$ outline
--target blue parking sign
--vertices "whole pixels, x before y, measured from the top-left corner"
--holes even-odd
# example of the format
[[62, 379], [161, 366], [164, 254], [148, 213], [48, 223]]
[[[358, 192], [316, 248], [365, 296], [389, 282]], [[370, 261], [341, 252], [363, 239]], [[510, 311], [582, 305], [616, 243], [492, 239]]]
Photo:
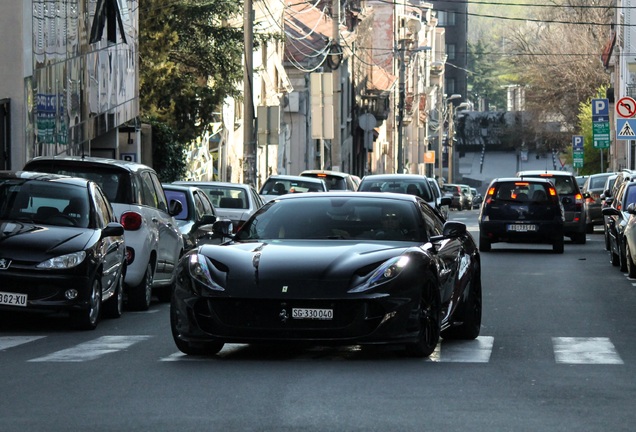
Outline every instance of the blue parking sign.
[[592, 102], [592, 119], [594, 122], [599, 121], [609, 121], [609, 99], [592, 99], [591, 104]]
[[584, 148], [584, 137], [582, 136], [572, 136], [572, 140], [573, 150], [583, 150]]
[[609, 103], [608, 99], [592, 99], [592, 115], [595, 116], [608, 116], [609, 114]]

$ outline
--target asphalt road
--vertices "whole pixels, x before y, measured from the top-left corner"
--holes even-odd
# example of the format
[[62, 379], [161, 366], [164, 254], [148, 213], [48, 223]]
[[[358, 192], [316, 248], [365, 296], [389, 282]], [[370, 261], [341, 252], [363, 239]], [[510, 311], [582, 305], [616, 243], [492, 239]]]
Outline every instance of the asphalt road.
[[[636, 424], [636, 343], [636, 283], [610, 264], [601, 232], [596, 232], [584, 246], [566, 242], [564, 255], [553, 254], [550, 247], [494, 244], [492, 252], [482, 254], [484, 305], [481, 338], [468, 342], [441, 342], [433, 356], [425, 360], [406, 358], [394, 349], [253, 347], [246, 345], [229, 345], [215, 358], [190, 358], [177, 352], [170, 334], [167, 304], [155, 303], [147, 313], [126, 313], [118, 320], [103, 320], [95, 332], [69, 332], [64, 316], [0, 315], [0, 432], [21, 431], [379, 431], [633, 431]], [[476, 211], [451, 212], [451, 218], [464, 221], [476, 235]]]

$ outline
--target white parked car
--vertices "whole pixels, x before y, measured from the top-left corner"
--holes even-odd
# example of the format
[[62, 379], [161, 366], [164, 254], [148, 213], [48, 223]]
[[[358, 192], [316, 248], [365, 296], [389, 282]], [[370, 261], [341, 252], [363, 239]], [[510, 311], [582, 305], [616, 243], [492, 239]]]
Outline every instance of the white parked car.
[[136, 310], [146, 310], [150, 306], [153, 291], [161, 301], [169, 301], [174, 282], [176, 265], [184, 249], [183, 237], [173, 216], [181, 212], [182, 206], [178, 200], [167, 201], [164, 191], [155, 171], [146, 165], [119, 160], [88, 157], [38, 157], [26, 163], [24, 170], [70, 175], [94, 180], [102, 189], [111, 203], [116, 216], [125, 229], [126, 259], [125, 294], [127, 307]]

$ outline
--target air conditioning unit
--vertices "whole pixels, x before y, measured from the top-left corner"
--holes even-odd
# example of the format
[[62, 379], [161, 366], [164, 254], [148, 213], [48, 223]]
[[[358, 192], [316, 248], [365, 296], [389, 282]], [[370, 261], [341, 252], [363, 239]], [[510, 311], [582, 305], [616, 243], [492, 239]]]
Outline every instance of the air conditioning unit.
[[286, 102], [287, 102], [284, 106], [284, 111], [287, 112], [299, 112], [300, 102], [300, 93], [298, 92], [291, 92], [286, 95]]

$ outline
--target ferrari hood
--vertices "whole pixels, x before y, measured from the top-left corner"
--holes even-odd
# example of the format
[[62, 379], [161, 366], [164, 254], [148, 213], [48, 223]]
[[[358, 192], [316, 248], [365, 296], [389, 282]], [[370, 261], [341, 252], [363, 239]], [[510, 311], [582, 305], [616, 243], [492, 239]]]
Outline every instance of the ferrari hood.
[[29, 223], [13, 222], [4, 222], [0, 223], [0, 257], [32, 262], [44, 260], [50, 257], [83, 250], [93, 235], [96, 231], [84, 229], [65, 227], [46, 226]]
[[248, 295], [256, 287], [262, 295], [264, 290], [279, 294], [283, 289], [293, 291], [297, 289], [309, 290], [318, 289], [322, 292], [333, 290], [340, 292], [349, 288], [355, 273], [361, 276], [389, 258], [402, 254], [412, 244], [406, 245], [397, 241], [395, 245], [379, 244], [375, 242], [363, 243], [356, 241], [290, 241], [235, 244], [227, 246], [204, 246], [200, 252], [207, 256], [218, 269], [226, 272], [226, 288], [231, 295]]

